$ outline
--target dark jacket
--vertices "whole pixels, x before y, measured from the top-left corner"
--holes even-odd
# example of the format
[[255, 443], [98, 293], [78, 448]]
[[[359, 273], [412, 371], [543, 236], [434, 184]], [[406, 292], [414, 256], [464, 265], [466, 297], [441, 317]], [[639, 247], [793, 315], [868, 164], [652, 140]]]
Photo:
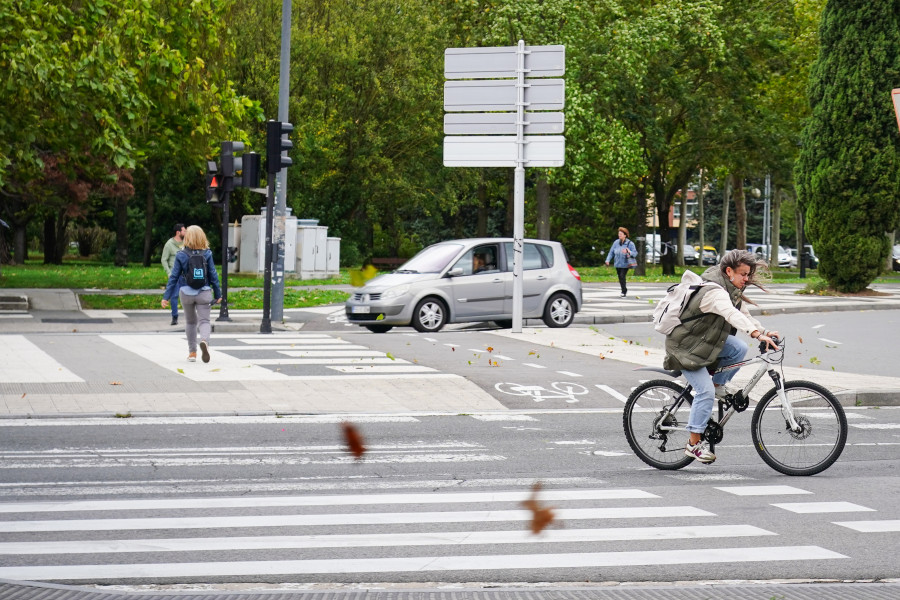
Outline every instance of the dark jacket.
[[[682, 324], [676, 327], [666, 338], [666, 356], [663, 364], [665, 369], [676, 370], [695, 370], [716, 365], [726, 339], [732, 332], [732, 325], [723, 317], [714, 313], [703, 314], [699, 308], [703, 297], [714, 286], [703, 286], [690, 300], [681, 315]], [[712, 266], [702, 274], [702, 279], [714, 282], [727, 291], [734, 306], [738, 309], [741, 302], [742, 292], [725, 277], [719, 266]]]
[[[163, 298], [165, 300], [171, 300], [175, 294], [176, 284], [183, 275], [186, 270], [189, 257], [190, 249], [185, 247], [176, 254], [174, 263]], [[219, 281], [211, 250], [207, 249], [204, 252], [204, 257], [207, 265], [208, 279], [209, 285], [213, 292], [215, 301], [221, 297]], [[182, 280], [182, 286], [184, 286], [184, 281]]]

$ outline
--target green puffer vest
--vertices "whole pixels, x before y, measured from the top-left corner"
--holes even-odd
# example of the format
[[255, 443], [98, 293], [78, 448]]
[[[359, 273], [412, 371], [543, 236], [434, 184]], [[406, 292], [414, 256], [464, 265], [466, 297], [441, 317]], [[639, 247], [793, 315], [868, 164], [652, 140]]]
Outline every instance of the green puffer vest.
[[[711, 290], [712, 286], [703, 286], [688, 303], [681, 316], [681, 321], [697, 317], [678, 326], [666, 337], [666, 356], [663, 364], [664, 368], [672, 370], [695, 370], [716, 365], [726, 339], [732, 330], [732, 326], [722, 317], [713, 313], [707, 313], [703, 316], [700, 306], [703, 296]], [[731, 283], [717, 265], [708, 269], [701, 275], [702, 279], [716, 283], [728, 292], [734, 307], [740, 307], [742, 292]]]

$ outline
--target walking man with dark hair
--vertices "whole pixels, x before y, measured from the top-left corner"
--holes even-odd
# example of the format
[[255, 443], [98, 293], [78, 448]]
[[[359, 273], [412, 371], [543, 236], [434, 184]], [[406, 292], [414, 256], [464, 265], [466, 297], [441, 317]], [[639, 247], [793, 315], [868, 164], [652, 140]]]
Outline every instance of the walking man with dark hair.
[[[168, 240], [165, 245], [162, 254], [161, 262], [166, 272], [167, 278], [169, 277], [175, 262], [176, 253], [183, 248], [186, 229], [182, 223], [177, 223], [173, 229], [173, 237]], [[171, 304], [171, 312], [172, 316], [171, 325], [174, 326], [178, 324], [178, 293], [181, 286], [186, 285], [183, 275], [176, 284], [174, 294], [174, 299]]]

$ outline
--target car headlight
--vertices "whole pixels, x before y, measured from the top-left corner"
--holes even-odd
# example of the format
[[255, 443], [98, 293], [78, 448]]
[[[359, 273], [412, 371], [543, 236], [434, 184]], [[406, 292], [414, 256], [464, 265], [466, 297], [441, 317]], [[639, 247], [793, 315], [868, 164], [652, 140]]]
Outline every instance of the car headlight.
[[381, 299], [390, 299], [398, 297], [408, 292], [410, 286], [408, 284], [392, 287], [381, 294]]

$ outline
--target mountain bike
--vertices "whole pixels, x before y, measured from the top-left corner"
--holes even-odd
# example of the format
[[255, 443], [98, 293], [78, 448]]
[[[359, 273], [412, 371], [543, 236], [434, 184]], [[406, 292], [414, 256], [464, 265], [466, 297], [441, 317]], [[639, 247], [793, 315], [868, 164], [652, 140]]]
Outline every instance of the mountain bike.
[[[774, 368], [783, 364], [785, 340], [776, 340], [777, 350], [767, 351], [765, 342], [760, 343], [759, 356], [717, 369], [713, 374], [758, 363], [760, 367], [744, 388], [717, 401], [719, 414], [710, 419], [702, 436], [710, 445], [711, 450], [723, 440], [725, 426], [735, 413], [745, 411], [750, 405], [750, 392], [767, 372], [775, 385], [758, 400], [752, 416], [751, 433], [754, 447], [764, 462], [780, 473], [793, 476], [815, 475], [830, 467], [841, 456], [848, 434], [848, 426], [844, 410], [833, 394], [821, 385], [806, 381], [784, 381], [783, 374]], [[626, 401], [623, 418], [625, 434], [632, 449], [642, 461], [658, 469], [669, 470], [682, 469], [695, 459], [683, 453], [690, 434], [685, 428], [693, 399], [692, 386], [685, 387], [671, 380], [658, 379], [645, 382], [635, 388]], [[662, 373], [676, 380], [682, 371], [650, 367], [642, 367], [636, 370]]]

